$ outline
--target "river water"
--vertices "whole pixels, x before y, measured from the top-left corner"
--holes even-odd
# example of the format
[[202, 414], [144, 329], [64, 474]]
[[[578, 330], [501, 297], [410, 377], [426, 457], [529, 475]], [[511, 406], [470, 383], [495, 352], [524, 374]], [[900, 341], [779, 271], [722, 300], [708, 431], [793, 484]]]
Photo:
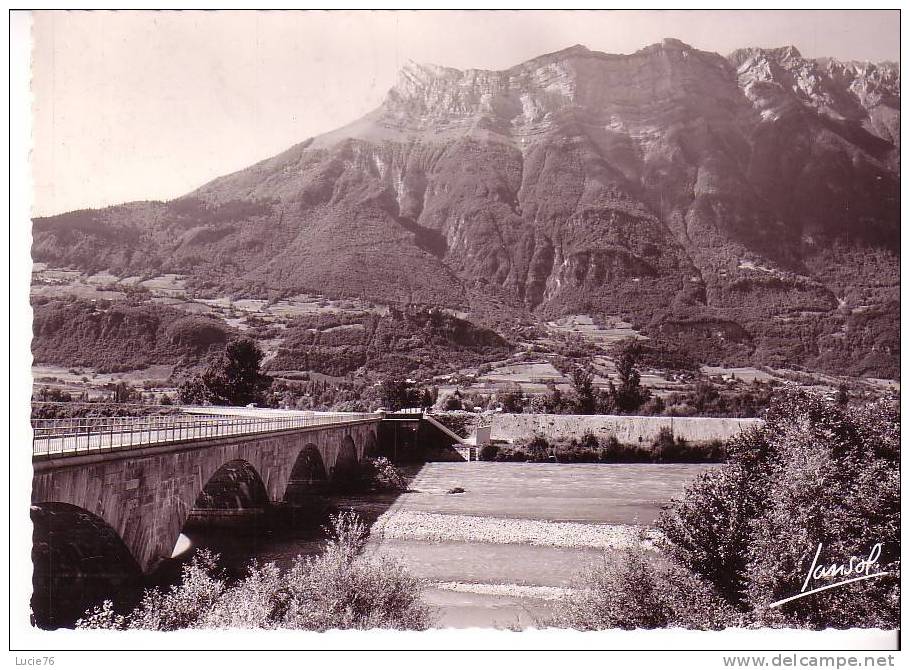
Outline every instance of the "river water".
[[[423, 598], [437, 609], [438, 626], [524, 627], [544, 624], [554, 602], [587, 566], [608, 559], [617, 548], [638, 541], [636, 530], [653, 524], [662, 506], [683, 493], [685, 486], [710, 466], [686, 464], [561, 464], [472, 462], [468, 463], [429, 463], [409, 471], [411, 491], [400, 495], [342, 496], [318, 499], [307, 513], [244, 532], [200, 530], [186, 531], [190, 550], [163, 566], [152, 580], [163, 585], [176, 580], [180, 564], [197, 549], [207, 547], [221, 554], [222, 565], [239, 575], [250, 558], [287, 565], [298, 555], [318, 553], [325, 537], [321, 528], [332, 511], [354, 509], [373, 526], [368, 551], [385, 553], [398, 559], [428, 584]], [[464, 493], [447, 493], [456, 487], [464, 488]]]

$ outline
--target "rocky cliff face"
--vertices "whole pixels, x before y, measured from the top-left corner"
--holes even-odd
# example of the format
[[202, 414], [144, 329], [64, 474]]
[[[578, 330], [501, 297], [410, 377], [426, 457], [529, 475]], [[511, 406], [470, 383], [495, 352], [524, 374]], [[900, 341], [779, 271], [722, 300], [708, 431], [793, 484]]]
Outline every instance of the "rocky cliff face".
[[[250, 168], [218, 179], [172, 203], [133, 205], [35, 220], [35, 257], [42, 260], [128, 268], [157, 259], [156, 269], [187, 272], [219, 283], [243, 281], [252, 290], [311, 290], [473, 308], [490, 300], [545, 316], [581, 310], [624, 315], [656, 336], [680, 338], [721, 358], [805, 363], [856, 354], [851, 328], [856, 309], [882, 311], [899, 297], [899, 67], [804, 59], [794, 48], [738, 50], [726, 58], [667, 39], [630, 55], [608, 55], [577, 46], [500, 71], [467, 70], [407, 64], [381, 107], [355, 123], [302, 144]], [[896, 357], [896, 333], [883, 326], [860, 347], [875, 360], [861, 366], [865, 372], [881, 371], [882, 360]], [[873, 278], [846, 263], [874, 265]]]

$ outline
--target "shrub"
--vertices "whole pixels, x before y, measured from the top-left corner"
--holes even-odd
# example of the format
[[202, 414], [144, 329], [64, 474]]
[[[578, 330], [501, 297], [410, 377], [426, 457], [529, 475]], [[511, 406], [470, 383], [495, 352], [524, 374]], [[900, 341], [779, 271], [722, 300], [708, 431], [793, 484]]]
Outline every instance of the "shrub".
[[690, 444], [685, 438], [673, 436], [672, 430], [668, 427], [662, 427], [657, 438], [652, 443], [650, 456], [652, 461], [659, 462], [683, 463], [688, 462], [716, 462], [723, 461], [726, 456], [726, 450], [723, 442], [719, 440], [713, 440], [705, 444]]
[[549, 441], [544, 437], [540, 435], [536, 435], [525, 445], [523, 445], [528, 456], [528, 460], [539, 462], [548, 460], [550, 447]]
[[680, 565], [698, 575], [713, 585], [728, 602], [738, 605], [743, 602], [743, 589], [746, 582], [747, 554], [750, 538], [749, 521], [754, 515], [754, 482], [750, 481], [747, 470], [735, 464], [726, 467], [710, 470], [693, 483], [682, 500], [676, 503], [671, 512], [661, 518], [659, 525], [666, 537], [665, 551]]
[[738, 620], [736, 612], [704, 582], [693, 575], [652, 553], [639, 548], [620, 551], [586, 573], [576, 583], [574, 592], [558, 602], [551, 625], [586, 630], [654, 628], [675, 627], [716, 629], [735, 624]]
[[599, 442], [597, 437], [591, 432], [585, 432], [580, 441], [579, 446], [584, 449], [591, 450], [597, 450], [599, 446]]
[[602, 442], [599, 454], [599, 460], [602, 462], [647, 462], [652, 460], [652, 455], [651, 450], [638, 445], [621, 444], [616, 437], [612, 435]]
[[726, 460], [727, 456], [727, 449], [726, 445], [722, 440], [714, 439], [701, 446], [702, 460], [710, 462], [722, 462]]
[[447, 411], [456, 411], [463, 410], [464, 406], [461, 397], [456, 393], [451, 395], [447, 397], [443, 403], [443, 409]]
[[163, 592], [157, 589], [147, 591], [138, 607], [125, 615], [117, 614], [110, 600], [92, 610], [77, 622], [77, 628], [173, 630], [187, 628], [278, 628], [311, 630], [388, 628], [424, 630], [430, 626], [432, 612], [420, 599], [421, 582], [412, 576], [398, 563], [386, 557], [363, 556], [362, 552], [367, 536], [366, 526], [354, 513], [343, 513], [332, 518], [332, 536], [322, 553], [315, 557], [298, 557], [287, 571], [282, 571], [275, 563], [251, 564], [247, 577], [232, 585], [218, 574], [215, 556], [202, 551], [184, 568], [181, 583]]
[[[801, 392], [789, 392], [776, 399], [762, 428], [753, 430], [729, 442], [730, 460], [726, 466], [702, 475], [658, 522], [666, 538], [666, 550], [673, 560], [714, 586], [728, 602], [746, 609], [760, 624], [814, 627], [898, 627], [899, 617], [899, 414], [897, 404], [884, 401], [853, 409]], [[883, 544], [878, 569], [888, 575], [826, 590], [770, 610], [769, 603], [800, 593], [808, 569], [819, 544], [823, 547], [820, 564], [848, 562], [851, 556], [866, 556], [876, 543]]]
[[528, 461], [528, 457], [526, 453], [520, 449], [507, 447], [499, 449], [495, 460], [502, 462], [524, 462]]
[[496, 399], [499, 403], [503, 412], [510, 413], [523, 413], [524, 397], [520, 389], [516, 390], [508, 390], [497, 394]]
[[664, 426], [660, 428], [658, 435], [652, 442], [652, 449], [656, 454], [660, 454], [665, 450], [674, 448], [674, 435], [671, 428]]
[[374, 460], [368, 460], [372, 470], [371, 479], [372, 488], [376, 490], [385, 491], [404, 491], [408, 488], [406, 479], [395, 465], [387, 457], [379, 457]]
[[479, 460], [484, 461], [496, 461], [500, 450], [498, 446], [491, 444], [487, 444], [482, 447], [479, 453]]
[[584, 434], [580, 440], [573, 439], [567, 444], [559, 444], [555, 445], [555, 457], [558, 462], [595, 463], [599, 461], [600, 451], [599, 446], [599, 442], [596, 436], [589, 432]]

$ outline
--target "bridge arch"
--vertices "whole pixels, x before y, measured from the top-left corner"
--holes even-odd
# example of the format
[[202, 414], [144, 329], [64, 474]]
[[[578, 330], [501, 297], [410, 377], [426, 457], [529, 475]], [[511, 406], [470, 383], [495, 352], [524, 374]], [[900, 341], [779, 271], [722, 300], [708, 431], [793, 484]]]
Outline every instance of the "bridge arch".
[[292, 468], [284, 495], [284, 501], [295, 501], [307, 496], [323, 492], [328, 482], [328, 474], [322, 454], [316, 444], [310, 442], [304, 445], [298, 453]]
[[253, 507], [260, 507], [269, 503], [269, 497], [259, 472], [245, 459], [235, 459], [225, 463], [211, 476], [197, 496], [194, 505], [194, 509], [245, 509]]
[[34, 623], [41, 628], [54, 628], [71, 625], [88, 609], [98, 604], [114, 589], [121, 593], [138, 592], [141, 584], [142, 572], [132, 553], [116, 530], [103, 519], [83, 508], [64, 502], [46, 501], [31, 505], [30, 515], [33, 526], [32, 561], [33, 567], [33, 589], [31, 601]]
[[198, 515], [206, 510], [238, 509], [267, 506], [274, 497], [263, 474], [269, 466], [255, 449], [240, 452], [236, 447], [208, 452], [196, 466], [195, 476], [185, 478], [183, 485], [174, 497], [172, 504], [159, 512], [157, 527], [158, 532], [139, 548], [142, 553], [138, 558], [151, 568], [162, 558], [169, 557], [195, 509]]

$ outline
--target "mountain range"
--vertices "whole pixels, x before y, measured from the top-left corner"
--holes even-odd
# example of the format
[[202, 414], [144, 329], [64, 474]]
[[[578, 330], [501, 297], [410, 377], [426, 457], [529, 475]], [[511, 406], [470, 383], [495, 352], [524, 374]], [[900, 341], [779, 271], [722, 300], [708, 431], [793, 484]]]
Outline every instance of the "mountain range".
[[138, 202], [33, 219], [33, 258], [49, 264], [126, 275], [170, 273], [188, 274], [195, 291], [273, 297], [301, 292], [362, 297], [383, 303], [436, 305], [463, 311], [476, 322], [505, 328], [575, 313], [620, 316], [650, 337], [676, 344], [709, 363], [797, 366], [855, 375], [899, 377], [900, 65], [803, 58], [796, 48], [742, 48], [725, 57], [668, 39], [628, 55], [612, 55], [574, 46], [501, 71], [469, 70], [408, 63], [380, 106], [360, 119], [168, 202]]

